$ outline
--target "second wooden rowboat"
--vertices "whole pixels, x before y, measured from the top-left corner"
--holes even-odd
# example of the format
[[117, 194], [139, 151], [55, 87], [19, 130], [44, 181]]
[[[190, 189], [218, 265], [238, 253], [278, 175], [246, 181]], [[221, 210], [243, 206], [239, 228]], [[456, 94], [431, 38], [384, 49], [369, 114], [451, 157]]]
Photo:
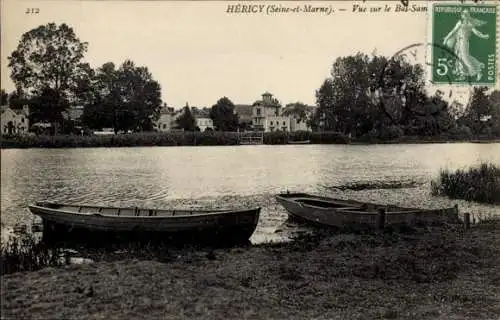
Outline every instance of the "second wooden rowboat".
[[304, 193], [281, 193], [276, 196], [277, 201], [287, 210], [290, 216], [312, 224], [326, 226], [342, 228], [344, 227], [363, 228], [379, 228], [394, 225], [400, 225], [413, 226], [419, 224], [430, 224], [447, 222], [452, 223], [459, 221], [458, 214], [458, 206], [441, 209], [429, 209], [407, 208], [348, 200], [337, 199]]

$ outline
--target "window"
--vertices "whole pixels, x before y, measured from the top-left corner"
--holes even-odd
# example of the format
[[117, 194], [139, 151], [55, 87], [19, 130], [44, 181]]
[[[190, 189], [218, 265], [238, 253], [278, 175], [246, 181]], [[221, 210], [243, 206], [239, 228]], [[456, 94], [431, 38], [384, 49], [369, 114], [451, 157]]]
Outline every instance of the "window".
[[165, 124], [163, 124], [163, 129], [166, 129], [167, 125]]
[[270, 121], [270, 125], [272, 126], [273, 125], [273, 121]]
[[286, 125], [286, 123], [287, 122], [283, 121], [283, 125]]
[[256, 114], [260, 116], [261, 114], [261, 109], [259, 108], [256, 109]]
[[24, 123], [24, 117], [21, 117], [21, 122]]

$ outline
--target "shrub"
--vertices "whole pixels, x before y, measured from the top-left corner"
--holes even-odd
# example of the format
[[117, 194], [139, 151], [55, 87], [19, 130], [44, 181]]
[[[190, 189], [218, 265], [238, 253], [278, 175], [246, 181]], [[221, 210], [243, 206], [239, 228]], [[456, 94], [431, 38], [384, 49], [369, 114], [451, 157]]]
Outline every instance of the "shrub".
[[1, 266], [0, 275], [2, 275], [16, 272], [31, 271], [37, 270], [47, 266], [58, 266], [63, 264], [61, 257], [61, 253], [57, 250], [37, 241], [33, 235], [28, 233], [24, 233], [17, 237], [12, 238], [1, 246], [0, 252], [1, 258]]
[[[50, 136], [46, 135], [2, 136], [1, 148], [63, 148], [86, 147], [121, 147], [144, 146], [190, 146], [201, 145], [205, 146], [216, 145], [238, 145], [238, 132], [227, 132], [207, 131], [205, 132], [148, 132], [125, 134], [95, 136], [64, 135]], [[334, 132], [315, 132], [315, 133], [303, 131], [295, 132], [282, 132], [268, 132], [264, 133], [264, 144], [285, 144], [290, 140], [310, 140], [314, 143], [346, 143], [348, 141], [344, 135]]]
[[441, 170], [438, 179], [431, 182], [431, 190], [433, 195], [442, 195], [457, 199], [463, 199], [468, 201], [472, 201], [495, 204], [500, 204], [500, 168], [492, 164], [484, 163], [477, 167], [472, 167], [467, 170], [460, 169], [453, 172], [446, 170]]

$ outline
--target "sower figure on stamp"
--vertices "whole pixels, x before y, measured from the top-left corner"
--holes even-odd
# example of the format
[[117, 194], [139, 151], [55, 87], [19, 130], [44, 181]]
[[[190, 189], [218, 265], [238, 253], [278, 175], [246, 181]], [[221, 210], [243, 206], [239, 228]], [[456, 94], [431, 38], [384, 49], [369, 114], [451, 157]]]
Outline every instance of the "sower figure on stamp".
[[458, 59], [457, 59], [453, 73], [458, 76], [460, 80], [464, 80], [467, 76], [476, 77], [476, 81], [479, 81], [482, 77], [482, 69], [484, 68], [484, 64], [479, 61], [470, 54], [469, 45], [471, 32], [483, 39], [488, 39], [490, 35], [482, 33], [475, 28], [486, 24], [486, 22], [471, 17], [469, 12], [466, 8], [461, 14], [461, 19], [456, 24], [452, 31], [443, 39], [443, 44], [453, 50], [454, 53]]

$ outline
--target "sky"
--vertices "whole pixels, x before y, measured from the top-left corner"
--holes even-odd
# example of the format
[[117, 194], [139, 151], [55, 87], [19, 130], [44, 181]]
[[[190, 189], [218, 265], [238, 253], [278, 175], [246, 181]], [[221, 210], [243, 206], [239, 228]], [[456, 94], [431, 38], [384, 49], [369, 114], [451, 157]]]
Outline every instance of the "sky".
[[[7, 57], [15, 50], [23, 33], [50, 22], [65, 23], [73, 28], [80, 40], [90, 43], [84, 60], [95, 68], [109, 61], [120, 64], [127, 58], [142, 66], [146, 66], [162, 87], [162, 100], [172, 107], [179, 108], [188, 103], [192, 106], [209, 107], [224, 95], [237, 104], [251, 104], [266, 91], [270, 92], [283, 104], [298, 101], [315, 105], [315, 92], [329, 74], [334, 59], [361, 51], [370, 55], [375, 49], [378, 54], [389, 56], [412, 44], [427, 42], [429, 28], [428, 15], [424, 12], [352, 13], [353, 4], [371, 7], [390, 5], [394, 7], [398, 1], [297, 1], [293, 2], [183, 1], [92, 1], [88, 0], [50, 1], [1, 0], [2, 41], [1, 54], [1, 86], [9, 92], [13, 89]], [[330, 15], [315, 13], [227, 13], [228, 5], [266, 5], [273, 5], [292, 8], [307, 5], [331, 7], [337, 11]], [[426, 47], [415, 47], [418, 52], [416, 62], [423, 63], [426, 59]], [[26, 8], [39, 8], [38, 14], [26, 14]], [[411, 5], [427, 6], [425, 1], [410, 1]], [[343, 7], [346, 12], [337, 12]]]

